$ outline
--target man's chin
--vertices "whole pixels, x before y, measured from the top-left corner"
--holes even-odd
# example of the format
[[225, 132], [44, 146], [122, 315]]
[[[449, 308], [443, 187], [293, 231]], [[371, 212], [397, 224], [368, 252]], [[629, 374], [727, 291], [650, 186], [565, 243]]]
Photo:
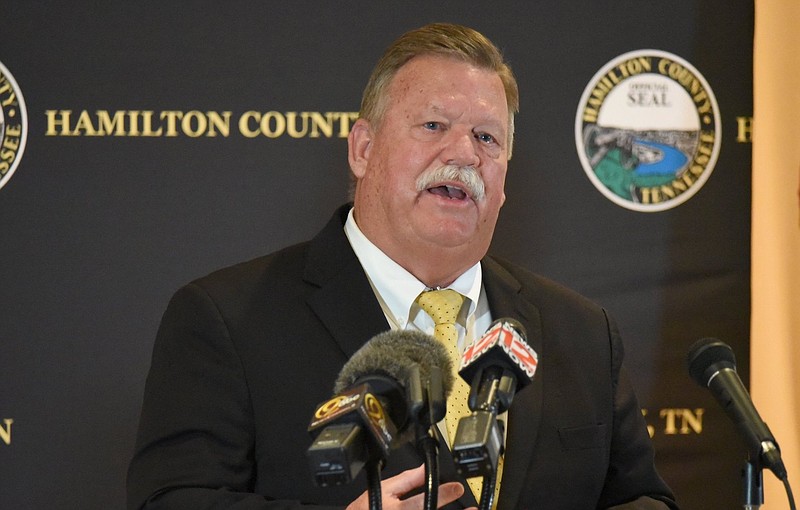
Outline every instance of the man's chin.
[[428, 231], [425, 236], [430, 245], [444, 249], [465, 248], [478, 240], [478, 233], [475, 224], [467, 225], [460, 222], [440, 222], [437, 227]]
[[452, 248], [472, 244], [480, 244], [481, 238], [485, 236], [484, 229], [494, 227], [486, 222], [482, 222], [479, 208], [471, 199], [468, 203], [458, 204], [447, 204], [443, 206], [435, 201], [424, 201], [418, 205], [411, 220], [418, 234], [431, 244], [439, 246]]

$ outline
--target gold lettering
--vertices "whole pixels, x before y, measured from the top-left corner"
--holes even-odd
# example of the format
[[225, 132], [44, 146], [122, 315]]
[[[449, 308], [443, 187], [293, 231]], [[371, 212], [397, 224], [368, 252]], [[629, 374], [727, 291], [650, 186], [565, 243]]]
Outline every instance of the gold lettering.
[[359, 112], [336, 112], [335, 114], [340, 121], [339, 138], [347, 138], [349, 134], [351, 126], [351, 121], [354, 122], [359, 118]]
[[664, 75], [668, 75], [668, 66], [671, 61], [667, 59], [663, 58], [659, 60], [658, 66], [657, 66], [660, 74]]
[[301, 138], [305, 136], [308, 130], [308, 115], [305, 111], [299, 116], [303, 119], [302, 128], [298, 130], [296, 120], [298, 115], [297, 112], [287, 112], [285, 117], [286, 119], [286, 124], [288, 127], [287, 131], [290, 137], [295, 138]]
[[[331, 138], [333, 134], [333, 128], [334, 114], [331, 112], [327, 112], [324, 117], [318, 112], [310, 112], [311, 123], [311, 132], [309, 136], [312, 138], [316, 138], [320, 137], [320, 131], [326, 138]], [[305, 112], [304, 115], [308, 114], [309, 112]]]
[[167, 124], [167, 130], [165, 136], [170, 137], [174, 137], [178, 136], [177, 127], [177, 120], [181, 119], [183, 115], [181, 111], [162, 111], [160, 115], [160, 120], [164, 121], [166, 118]]
[[641, 188], [642, 196], [642, 204], [656, 204], [661, 202], [662, 200], [659, 188]]
[[664, 185], [660, 187], [660, 190], [662, 194], [671, 199], [671, 198], [675, 198], [677, 194], [673, 188]]
[[[138, 110], [131, 110], [124, 112], [126, 116], [127, 114], [129, 124], [127, 136], [133, 137], [137, 137], [142, 135], [139, 124], [139, 117], [140, 113], [144, 113], [144, 118], [145, 122], [152, 121], [152, 111], [148, 112], [142, 112]], [[150, 114], [148, 119], [147, 113]]]
[[591, 97], [588, 102], [594, 106], [601, 106], [604, 98], [607, 94], [609, 90], [608, 88], [599, 84], [592, 92]]
[[138, 136], [140, 133], [138, 129], [138, 114], [141, 113], [142, 121], [142, 127], [141, 136], [152, 137], [160, 137], [163, 133], [163, 129], [159, 126], [157, 130], [153, 131], [153, 119], [154, 111], [145, 111], [141, 112], [137, 111], [130, 111], [129, 115], [131, 119], [131, 136]]
[[[599, 109], [602, 105], [602, 99], [593, 96], [598, 92], [596, 88], [591, 95], [594, 97], [590, 97], [587, 101], [587, 106], [585, 110], [584, 116], [584, 120], [588, 122], [596, 122]], [[587, 116], [587, 112], [589, 113]]]
[[2, 103], [3, 106], [6, 107], [12, 104], [16, 104], [16, 94], [11, 88], [10, 84], [4, 79], [3, 81], [5, 84], [0, 89], [0, 95], [7, 92], [11, 92], [8, 96]]
[[736, 118], [738, 126], [737, 142], [742, 143], [752, 143], [753, 116], [749, 117], [738, 117]]
[[246, 137], [251, 138], [257, 137], [260, 133], [258, 130], [254, 130], [250, 128], [249, 120], [253, 120], [258, 124], [260, 117], [260, 113], [255, 111], [248, 111], [243, 114], [240, 118], [238, 124], [240, 133]]
[[[62, 110], [58, 111], [54, 110], [46, 110], [47, 120], [47, 127], [46, 136], [71, 136], [69, 129], [70, 118], [72, 111], [70, 110]], [[56, 130], [60, 126], [60, 133]], [[57, 114], [60, 118], [55, 118]]]
[[626, 76], [630, 76], [640, 74], [644, 72], [649, 72], [652, 68], [652, 63], [649, 57], [640, 57], [639, 58], [626, 61], [623, 66], [619, 66], [627, 71]]
[[705, 165], [701, 163], [702, 164], [692, 165], [689, 170], [692, 174], [696, 176], [700, 176], [703, 172], [705, 169]]
[[711, 107], [710, 100], [709, 102], [708, 96], [705, 90], [701, 90], [701, 91], [693, 96], [693, 99], [696, 104], [701, 104], [702, 100], [702, 105], [698, 107], [698, 112], [702, 113], [706, 113], [710, 111]]
[[5, 174], [10, 167], [10, 163], [13, 162], [16, 152], [12, 150], [0, 150], [0, 160], [2, 160], [4, 164], [4, 169], [2, 173]]
[[22, 133], [22, 129], [20, 125], [13, 124], [6, 126], [6, 133], [0, 151], [0, 175], [6, 175], [10, 169], [19, 148], [21, 142], [20, 138]]
[[75, 126], [75, 128], [72, 133], [75, 136], [79, 136], [81, 133], [87, 136], [98, 136], [98, 132], [92, 124], [90, 114], [85, 110], [81, 112], [81, 113]]
[[585, 122], [590, 122], [597, 123], [598, 110], [595, 108], [591, 108], [587, 106], [584, 111], [583, 120]]
[[596, 122], [599, 110], [606, 96], [616, 84], [619, 84], [622, 80], [634, 75], [651, 71], [652, 67], [652, 63], [650, 57], [638, 57], [619, 64], [616, 68], [611, 70], [598, 80], [588, 99], [584, 110], [583, 119], [584, 122]]
[[10, 169], [19, 148], [21, 142], [20, 138], [22, 134], [22, 129], [20, 125], [14, 124], [6, 126], [6, 131], [0, 151], [0, 175], [5, 176]]
[[114, 136], [125, 136], [125, 111], [115, 111], [112, 118], [107, 110], [99, 110], [96, 112], [99, 126], [99, 133], [103, 135], [106, 134], [110, 134], [113, 132]]
[[686, 191], [691, 184], [691, 181], [689, 182], [686, 181], [686, 173], [681, 178], [672, 182], [671, 184], [674, 190], [677, 190], [677, 192], [681, 192]]
[[604, 95], [613, 88], [615, 84], [619, 83], [620, 79], [619, 79], [612, 70], [607, 75], [602, 78], [600, 82], [603, 86]]
[[681, 434], [688, 434], [692, 431], [697, 434], [701, 434], [703, 429], [702, 418], [704, 414], [704, 409], [698, 408], [693, 411], [689, 409], [682, 409], [682, 421]]
[[[13, 124], [6, 127], [6, 138], [10, 137], [14, 137], [19, 138], [22, 133], [22, 129], [20, 125], [15, 125]], [[15, 145], [18, 146], [18, 143]]]
[[[183, 135], [193, 138], [202, 137], [230, 137], [232, 111], [206, 111], [192, 110], [186, 111], [170, 110], [158, 111], [122, 110], [116, 111], [98, 110], [93, 113], [84, 110], [77, 114], [77, 119], [73, 124], [72, 110], [46, 110], [47, 125], [46, 136], [84, 136], [177, 137]], [[285, 112], [271, 111], [267, 112], [247, 111], [238, 119], [238, 127], [241, 135], [248, 138], [254, 138], [260, 135], [272, 138], [288, 135], [294, 138], [347, 137], [353, 123], [358, 117], [358, 112]]]
[[674, 409], [662, 409], [660, 412], [660, 417], [665, 420], [665, 426], [664, 433], [667, 435], [687, 435], [693, 432], [697, 434], [703, 433], [702, 418], [704, 413], [704, 409], [700, 408], [694, 410], [682, 408]]
[[673, 435], [677, 434], [676, 419], [676, 415], [681, 409], [660, 409], [660, 417], [665, 420], [665, 426], [664, 433], [668, 435]]
[[0, 160], [3, 162], [0, 168], [0, 172], [4, 175], [9, 171], [10, 165], [13, 161], [19, 148], [20, 143], [21, 127], [17, 125], [11, 125], [6, 128], [6, 135], [3, 140], [2, 146], [2, 150], [0, 150]]
[[[279, 112], [273, 111], [268, 112], [262, 117], [260, 125], [261, 129], [261, 133], [270, 138], [276, 138], [282, 135], [286, 130], [286, 117]], [[274, 128], [270, 125], [274, 119]]]
[[[651, 439], [654, 437], [655, 433], [655, 428], [652, 424], [647, 423], [646, 427], [648, 432], [648, 434]], [[641, 409], [641, 414], [642, 412], [643, 417], [647, 418], [648, 413], [648, 409]]]
[[666, 58], [661, 58], [657, 68], [662, 75], [668, 76], [682, 85], [692, 97], [699, 113], [707, 113], [711, 111], [711, 103], [708, 95], [699, 79], [689, 70], [683, 66]]
[[199, 111], [194, 110], [186, 113], [182, 119], [181, 125], [183, 133], [194, 138], [201, 136], [207, 130], [208, 122], [205, 116]]
[[6, 445], [10, 445], [12, 440], [11, 433], [11, 427], [14, 421], [13, 419], [3, 419], [4, 427], [0, 427], [0, 438]]
[[222, 114], [210, 110], [207, 114], [209, 122], [209, 128], [206, 134], [209, 137], [216, 137], [218, 132], [222, 137], [228, 137], [230, 133], [230, 123], [231, 111], [223, 111]]
[[696, 176], [700, 175], [705, 171], [706, 167], [710, 161], [713, 152], [714, 132], [701, 132], [699, 145], [693, 163], [689, 169], [690, 173]]

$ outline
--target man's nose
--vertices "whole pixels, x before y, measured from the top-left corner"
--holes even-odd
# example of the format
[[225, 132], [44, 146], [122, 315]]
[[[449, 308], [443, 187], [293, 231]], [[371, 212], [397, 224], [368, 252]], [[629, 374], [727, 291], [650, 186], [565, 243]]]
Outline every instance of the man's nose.
[[480, 160], [476, 147], [477, 141], [473, 133], [469, 131], [451, 130], [445, 140], [445, 144], [442, 150], [441, 156], [444, 163], [449, 165], [464, 166], [479, 166]]

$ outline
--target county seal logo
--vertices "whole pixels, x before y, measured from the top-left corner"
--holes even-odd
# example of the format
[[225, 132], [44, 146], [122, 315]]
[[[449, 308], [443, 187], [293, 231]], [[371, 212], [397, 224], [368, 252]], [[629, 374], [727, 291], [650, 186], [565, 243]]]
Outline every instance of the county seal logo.
[[611, 201], [628, 209], [644, 212], [664, 211], [682, 204], [699, 191], [712, 172], [719, 153], [721, 141], [721, 124], [718, 106], [712, 90], [702, 75], [689, 63], [676, 55], [658, 50], [637, 50], [616, 57], [597, 72], [587, 86], [581, 98], [576, 116], [575, 131], [577, 151], [584, 170], [595, 187]]
[[23, 97], [19, 88], [13, 77], [4, 65], [0, 61], [0, 189], [6, 184], [16, 170], [25, 148], [28, 127], [27, 122], [27, 114]]

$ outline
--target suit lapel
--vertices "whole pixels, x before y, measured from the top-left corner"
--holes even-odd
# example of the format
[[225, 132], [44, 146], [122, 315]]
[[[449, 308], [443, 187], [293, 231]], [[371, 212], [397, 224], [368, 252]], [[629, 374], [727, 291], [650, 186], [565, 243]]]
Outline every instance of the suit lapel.
[[311, 241], [304, 276], [305, 281], [319, 288], [311, 293], [307, 301], [312, 309], [348, 358], [366, 342], [374, 336], [389, 329], [389, 325], [383, 313], [366, 276], [344, 233], [343, 227], [350, 205], [340, 208], [322, 231]]
[[[516, 507], [528, 471], [541, 418], [542, 396], [542, 376], [537, 374], [530, 384], [516, 394], [508, 415], [506, 444], [510, 446], [504, 457], [504, 466], [498, 505], [498, 510], [509, 510]], [[542, 355], [542, 340], [541, 319], [538, 308], [523, 294], [521, 284], [499, 264], [490, 258], [483, 260], [484, 284], [493, 319], [507, 317], [515, 319], [522, 323], [526, 330], [528, 343], [541, 359]]]

